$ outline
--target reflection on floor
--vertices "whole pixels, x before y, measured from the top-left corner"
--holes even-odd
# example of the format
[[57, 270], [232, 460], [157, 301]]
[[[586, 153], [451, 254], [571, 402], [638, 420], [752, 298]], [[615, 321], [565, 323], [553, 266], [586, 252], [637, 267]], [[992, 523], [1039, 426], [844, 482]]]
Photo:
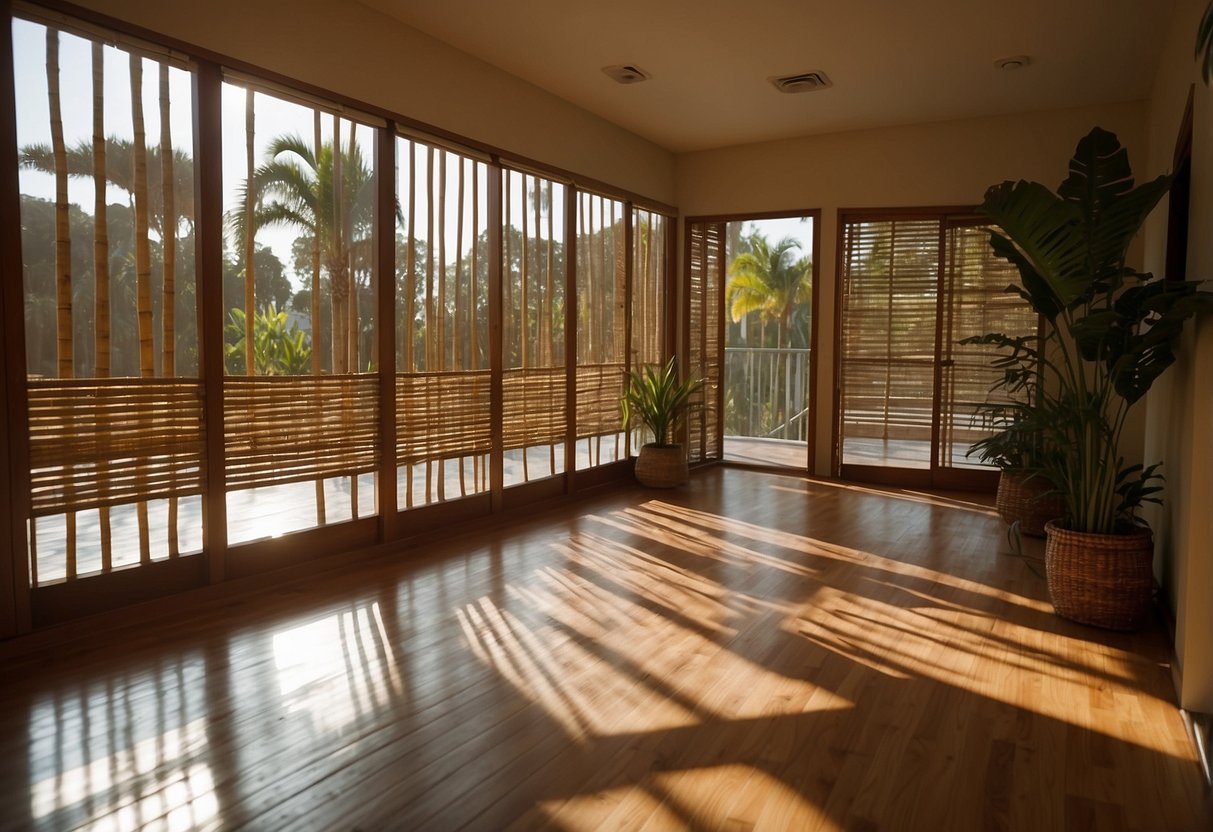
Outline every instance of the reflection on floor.
[[734, 462], [746, 464], [791, 468], [803, 471], [807, 469], [807, 442], [750, 437], [725, 436], [723, 444], [724, 460], [728, 462]]
[[668, 493], [625, 487], [509, 525], [256, 591], [179, 602], [154, 621], [126, 614], [76, 627], [77, 640], [24, 659], [0, 661], [0, 828], [21, 830], [214, 829], [841, 829], [1190, 830], [1213, 828], [1213, 808], [1173, 701], [1164, 633], [1111, 634], [1062, 621], [1050, 613], [1035, 549], [1013, 557], [994, 512], [979, 502], [728, 468], [698, 471], [688, 486]]

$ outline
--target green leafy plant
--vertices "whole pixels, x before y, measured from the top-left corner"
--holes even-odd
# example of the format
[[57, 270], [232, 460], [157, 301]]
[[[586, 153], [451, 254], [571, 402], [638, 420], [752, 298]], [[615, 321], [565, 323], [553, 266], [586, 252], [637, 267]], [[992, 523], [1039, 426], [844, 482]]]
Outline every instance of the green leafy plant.
[[[271, 304], [255, 311], [253, 324], [254, 340], [254, 375], [292, 375], [309, 374], [311, 367], [311, 347], [304, 332], [294, 323], [288, 324], [288, 313]], [[230, 311], [230, 320], [225, 329], [224, 353], [228, 374], [245, 375], [245, 311], [237, 308]]]
[[[1126, 465], [1119, 448], [1128, 410], [1144, 396], [1154, 382], [1175, 360], [1174, 343], [1186, 320], [1199, 311], [1213, 308], [1213, 295], [1199, 291], [1198, 282], [1157, 280], [1126, 265], [1126, 251], [1148, 215], [1171, 185], [1167, 175], [1135, 187], [1127, 154], [1115, 135], [1097, 127], [1079, 142], [1066, 178], [1055, 193], [1036, 182], [1005, 182], [989, 189], [981, 209], [1002, 231], [990, 234], [993, 251], [1017, 267], [1023, 285], [1009, 287], [1045, 318], [1046, 325], [1037, 360], [1043, 378], [1033, 410], [1044, 440], [1043, 456], [1036, 464], [1068, 501], [1067, 528], [1078, 532], [1115, 533], [1140, 524], [1135, 511], [1145, 502], [1159, 502], [1158, 466]], [[1020, 346], [1007, 337], [1003, 337], [1004, 358]]]
[[679, 383], [675, 359], [671, 358], [664, 366], [647, 365], [630, 373], [627, 388], [622, 400], [623, 422], [626, 431], [637, 419], [652, 432], [656, 446], [671, 447], [673, 435], [685, 414], [690, 397], [700, 388], [702, 381], [689, 379]]
[[991, 387], [990, 398], [977, 409], [977, 419], [989, 435], [971, 446], [965, 456], [973, 456], [1004, 471], [1034, 473], [1045, 455], [1045, 433], [1036, 402], [1040, 400], [1041, 367], [1048, 362], [1040, 355], [1038, 336], [1011, 336], [1001, 333], [989, 333], [963, 339], [960, 344], [994, 346], [1000, 350], [991, 363], [1002, 374]]

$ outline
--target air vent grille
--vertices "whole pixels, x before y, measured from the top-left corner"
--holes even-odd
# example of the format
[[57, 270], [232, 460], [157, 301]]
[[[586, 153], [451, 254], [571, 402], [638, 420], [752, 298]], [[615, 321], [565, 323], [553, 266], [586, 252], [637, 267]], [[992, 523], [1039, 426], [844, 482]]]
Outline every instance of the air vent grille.
[[831, 81], [822, 70], [787, 76], [775, 77], [769, 79], [776, 89], [783, 93], [800, 93], [813, 91], [833, 86]]
[[615, 65], [603, 67], [602, 71], [609, 77], [621, 84], [633, 84], [642, 82], [650, 79], [651, 75], [635, 65]]

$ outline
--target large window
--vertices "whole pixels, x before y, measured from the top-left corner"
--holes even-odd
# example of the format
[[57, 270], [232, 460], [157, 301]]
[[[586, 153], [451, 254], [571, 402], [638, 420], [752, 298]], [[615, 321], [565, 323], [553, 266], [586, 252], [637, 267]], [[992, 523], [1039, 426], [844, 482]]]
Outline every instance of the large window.
[[489, 246], [487, 204], [488, 167], [484, 162], [414, 140], [397, 139], [398, 197], [401, 212], [397, 219], [396, 246], [397, 425], [398, 507], [407, 508], [484, 492], [490, 489], [488, 456], [490, 451]]
[[195, 272], [191, 66], [141, 45], [124, 45], [61, 29], [61, 24], [13, 20], [29, 401], [31, 477], [30, 568], [32, 583], [41, 585], [198, 551], [202, 544], [203, 442]]
[[565, 301], [565, 214], [566, 186], [538, 176], [509, 170], [503, 172], [504, 227], [503, 240], [503, 393], [504, 485], [509, 486], [559, 474], [565, 470], [566, 394], [564, 305]]
[[240, 543], [376, 513], [373, 473], [378, 462], [378, 403], [374, 319], [376, 278], [372, 255], [376, 225], [372, 127], [320, 109], [291, 102], [236, 80], [223, 84], [225, 229], [224, 270], [224, 419], [229, 543]]
[[625, 349], [627, 333], [627, 270], [625, 258], [625, 206], [619, 201], [584, 191], [577, 196], [577, 382], [576, 463], [579, 470], [626, 458], [620, 401], [627, 367]]
[[27, 539], [31, 619], [48, 620], [409, 535], [452, 518], [470, 517], [592, 485], [621, 474], [630, 449], [619, 406], [626, 369], [668, 357], [668, 214], [503, 161], [449, 137], [431, 138], [399, 117], [369, 112], [205, 56], [188, 55], [23, 5], [12, 26], [20, 194], [8, 194], [20, 211], [22, 262], [5, 246], [5, 274], [21, 274], [22, 303], [5, 303], [4, 331], [22, 334], [26, 348], [24, 381], [11, 354], [2, 379], [30, 427], [5, 436], [14, 489], [12, 535]]

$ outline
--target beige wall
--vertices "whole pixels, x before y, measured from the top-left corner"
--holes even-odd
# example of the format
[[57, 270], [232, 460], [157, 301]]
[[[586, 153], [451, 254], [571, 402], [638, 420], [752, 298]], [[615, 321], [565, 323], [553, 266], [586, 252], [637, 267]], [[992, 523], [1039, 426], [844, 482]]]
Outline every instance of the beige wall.
[[[1144, 102], [1095, 108], [1047, 112], [843, 133], [679, 155], [676, 159], [677, 199], [683, 216], [818, 208], [822, 210], [819, 310], [814, 324], [819, 327], [818, 379], [814, 386], [818, 403], [816, 473], [829, 474], [833, 361], [837, 209], [978, 204], [988, 186], [1007, 179], [1035, 179], [1055, 187], [1065, 176], [1067, 163], [1079, 138], [1097, 124], [1117, 133], [1129, 149], [1132, 161], [1139, 166], [1145, 162]], [[1138, 456], [1141, 432], [1137, 426], [1129, 452]]]
[[230, 0], [207, 0], [200, 2], [129, 0], [79, 0], [80, 5], [146, 28], [482, 142], [664, 203], [673, 203], [672, 156], [668, 151], [538, 88], [352, 0], [297, 0], [289, 4]]
[[[1146, 402], [1146, 458], [1165, 460], [1166, 506], [1149, 514], [1156, 533], [1159, 571], [1167, 598], [1176, 616], [1176, 652], [1182, 676], [1180, 695], [1181, 706], [1213, 714], [1213, 543], [1213, 321], [1205, 317], [1185, 334], [1178, 362], [1156, 383]], [[1194, 83], [1193, 144], [1188, 277], [1196, 280], [1213, 277], [1213, 198], [1213, 95], [1202, 83], [1191, 50], [1204, 0], [1178, 2], [1169, 37], [1155, 81], [1148, 116], [1150, 154], [1148, 169], [1140, 173], [1152, 175], [1169, 170], [1189, 90]], [[1164, 208], [1154, 213], [1145, 227], [1146, 268], [1160, 274], [1165, 264], [1167, 212]]]

